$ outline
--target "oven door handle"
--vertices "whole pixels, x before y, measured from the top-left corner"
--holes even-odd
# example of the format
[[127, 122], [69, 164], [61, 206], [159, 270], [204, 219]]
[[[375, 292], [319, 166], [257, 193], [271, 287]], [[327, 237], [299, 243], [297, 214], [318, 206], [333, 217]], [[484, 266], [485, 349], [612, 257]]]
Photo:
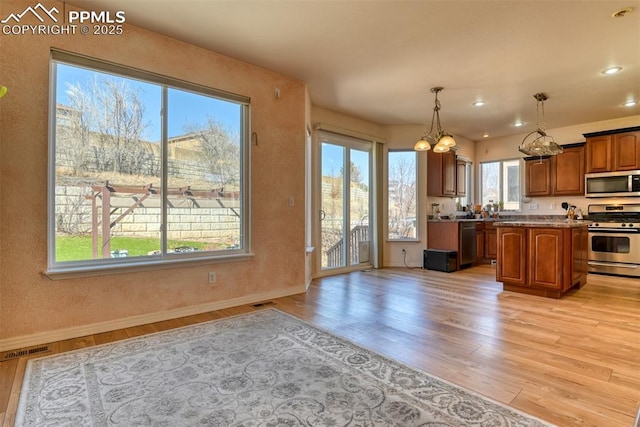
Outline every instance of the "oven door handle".
[[623, 229], [611, 228], [589, 228], [588, 231], [592, 233], [599, 233], [597, 232], [606, 233], [629, 234], [635, 234], [640, 233], [640, 228], [627, 228]]
[[593, 261], [588, 261], [588, 265], [596, 266], [611, 267], [624, 268], [633, 269], [637, 269], [638, 265], [629, 264], [615, 263], [609, 263]]

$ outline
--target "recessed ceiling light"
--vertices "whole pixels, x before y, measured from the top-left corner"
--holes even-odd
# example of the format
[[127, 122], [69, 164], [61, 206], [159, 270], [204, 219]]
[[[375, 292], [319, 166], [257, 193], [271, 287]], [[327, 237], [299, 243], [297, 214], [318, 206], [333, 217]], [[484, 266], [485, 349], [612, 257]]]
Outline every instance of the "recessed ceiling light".
[[610, 67], [603, 70], [602, 73], [603, 74], [610, 75], [615, 74], [621, 71], [623, 67], [615, 66], [614, 67]]
[[484, 138], [488, 138], [490, 135], [487, 133], [485, 133], [481, 136]]
[[478, 107], [482, 106], [486, 104], [486, 102], [482, 100], [477, 100], [479, 101], [475, 101], [472, 105]]
[[517, 121], [513, 123], [513, 126], [516, 127], [520, 127], [524, 126], [525, 123], [520, 121]]
[[632, 107], [636, 105], [637, 105], [637, 101], [633, 100], [629, 100], [622, 104], [626, 107]]

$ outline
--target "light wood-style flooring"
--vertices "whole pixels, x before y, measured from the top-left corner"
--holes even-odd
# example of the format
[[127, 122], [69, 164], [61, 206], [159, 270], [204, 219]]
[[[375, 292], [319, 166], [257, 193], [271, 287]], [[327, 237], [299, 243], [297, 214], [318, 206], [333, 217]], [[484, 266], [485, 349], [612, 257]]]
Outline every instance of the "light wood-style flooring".
[[[259, 307], [249, 305], [59, 342], [51, 344], [53, 354], [229, 316], [266, 307], [274, 307], [308, 321], [363, 346], [560, 426], [596, 426], [600, 427], [633, 426], [640, 402], [640, 280], [590, 274], [586, 286], [558, 300], [506, 292], [495, 280], [495, 268], [490, 266], [479, 266], [453, 273], [445, 273], [415, 269], [384, 269], [346, 274], [314, 280], [307, 293], [279, 299]], [[0, 363], [0, 425], [13, 426], [27, 357]]]

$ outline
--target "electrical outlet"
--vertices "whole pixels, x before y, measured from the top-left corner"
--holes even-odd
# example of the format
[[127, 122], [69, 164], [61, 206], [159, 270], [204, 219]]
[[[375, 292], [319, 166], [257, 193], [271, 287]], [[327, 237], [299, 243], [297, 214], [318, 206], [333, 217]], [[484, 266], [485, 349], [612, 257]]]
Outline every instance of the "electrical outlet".
[[407, 254], [406, 253], [406, 249], [402, 248], [402, 250], [401, 250], [403, 255]]
[[210, 284], [212, 284], [216, 283], [217, 277], [215, 272], [209, 272], [208, 275], [208, 280]]

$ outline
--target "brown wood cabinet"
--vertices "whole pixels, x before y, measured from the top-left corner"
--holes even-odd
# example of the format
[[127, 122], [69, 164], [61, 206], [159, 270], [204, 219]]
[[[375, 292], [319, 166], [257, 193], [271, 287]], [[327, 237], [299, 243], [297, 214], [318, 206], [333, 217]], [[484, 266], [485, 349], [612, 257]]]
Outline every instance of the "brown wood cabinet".
[[618, 171], [633, 170], [640, 169], [640, 127], [629, 128], [584, 134], [586, 141], [586, 173], [594, 173]]
[[492, 260], [497, 259], [498, 252], [497, 249], [497, 229], [492, 221], [486, 221], [484, 224], [484, 242], [485, 246], [484, 251], [484, 258]]
[[556, 289], [562, 289], [563, 268], [564, 258], [563, 253], [564, 249], [563, 240], [565, 233], [562, 229], [551, 228], [547, 229], [543, 228], [535, 228], [529, 230], [521, 229], [522, 232], [528, 231], [528, 261], [530, 268], [528, 286]]
[[443, 196], [452, 197], [456, 195], [456, 176], [457, 166], [455, 152], [436, 153], [430, 150], [427, 154], [427, 196]]
[[[462, 234], [461, 227], [464, 223], [467, 226], [468, 222], [441, 220], [427, 222], [427, 249], [433, 249], [451, 251], [457, 251], [456, 262], [456, 269], [461, 269], [461, 256]], [[485, 233], [485, 222], [481, 220], [475, 221], [476, 239], [476, 257], [472, 264], [488, 262], [485, 258], [486, 254]], [[493, 236], [493, 240], [496, 241], [497, 230], [493, 226], [489, 232]], [[493, 252], [497, 252], [494, 248]], [[494, 246], [497, 246], [497, 242]]]
[[525, 224], [514, 226], [498, 226], [498, 265], [496, 271], [497, 280], [503, 283], [504, 290], [526, 293], [549, 297], [559, 298], [573, 287], [582, 287], [586, 282], [588, 249], [587, 224], [574, 227], [549, 227], [529, 226]]
[[572, 255], [572, 274], [571, 283], [586, 281], [586, 278], [588, 270], [588, 247], [589, 243], [588, 230], [587, 228], [574, 228], [571, 235], [573, 252]]
[[464, 160], [458, 159], [456, 161], [456, 195], [462, 197], [466, 196], [466, 183], [467, 175], [466, 167], [467, 163]]
[[476, 262], [481, 263], [484, 257], [485, 242], [485, 238], [484, 222], [480, 221], [476, 221]]
[[580, 145], [566, 146], [563, 149], [563, 153], [552, 158], [551, 175], [551, 194], [556, 196], [573, 195], [584, 195], [585, 191], [585, 146], [581, 143]]
[[529, 160], [525, 161], [525, 180], [526, 186], [525, 191], [525, 195], [531, 197], [547, 196], [551, 195], [551, 158], [541, 158], [543, 159]]
[[466, 186], [466, 161], [458, 158], [453, 151], [442, 153], [436, 153], [430, 150], [427, 154], [427, 195], [434, 197], [446, 197], [465, 196], [467, 191]]
[[586, 139], [586, 156], [587, 162], [586, 169], [586, 173], [608, 172], [612, 170], [612, 140], [610, 135], [606, 135], [604, 136], [597, 136]]
[[522, 254], [526, 253], [526, 229], [518, 227], [506, 227], [500, 229], [500, 239], [501, 249], [498, 255], [496, 272], [497, 280], [503, 282], [507, 281], [512, 284], [525, 286], [527, 282], [526, 266], [527, 267], [526, 259], [521, 256], [515, 256], [515, 254]]
[[613, 135], [613, 165], [614, 171], [623, 171], [640, 169], [640, 131], [634, 132], [627, 132]]
[[427, 224], [427, 238], [428, 242], [427, 249], [433, 249], [457, 251], [459, 238], [458, 231], [458, 223], [454, 221], [429, 221]]
[[563, 153], [559, 155], [543, 158], [525, 158], [525, 195], [530, 197], [553, 196], [584, 195], [585, 155], [585, 148], [584, 144], [580, 143], [563, 146]]

